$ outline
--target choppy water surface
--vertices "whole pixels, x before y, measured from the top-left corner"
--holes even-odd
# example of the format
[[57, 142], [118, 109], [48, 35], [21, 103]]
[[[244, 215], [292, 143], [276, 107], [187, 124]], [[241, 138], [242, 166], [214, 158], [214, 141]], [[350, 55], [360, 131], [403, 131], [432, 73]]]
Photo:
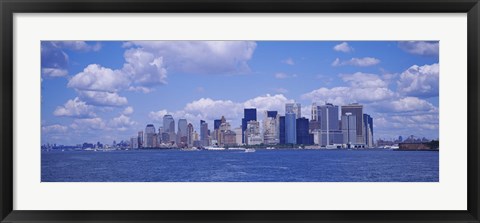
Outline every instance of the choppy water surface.
[[90, 151], [74, 151], [62, 152], [58, 151], [42, 152], [41, 156], [42, 166], [41, 174], [43, 182], [439, 182], [439, 152], [433, 151], [394, 151], [372, 150], [258, 150], [252, 153], [246, 153], [242, 151], [191, 151], [169, 150], [131, 150], [127, 151], [94, 152]]

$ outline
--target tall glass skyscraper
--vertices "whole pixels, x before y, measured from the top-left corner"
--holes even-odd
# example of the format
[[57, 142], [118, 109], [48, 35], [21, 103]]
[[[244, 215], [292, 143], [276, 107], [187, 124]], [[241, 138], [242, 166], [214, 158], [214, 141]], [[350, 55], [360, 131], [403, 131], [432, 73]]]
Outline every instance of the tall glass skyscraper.
[[294, 113], [289, 113], [285, 114], [285, 143], [288, 144], [297, 144], [296, 139], [296, 114]]
[[163, 120], [163, 132], [169, 134], [169, 141], [175, 141], [176, 137], [175, 136], [175, 122], [172, 116], [173, 115], [164, 115]]
[[245, 129], [246, 131], [248, 121], [253, 121], [251, 120], [257, 121], [257, 115], [256, 108], [252, 108], [248, 109], [244, 109], [244, 118], [242, 118], [242, 143], [245, 143]]

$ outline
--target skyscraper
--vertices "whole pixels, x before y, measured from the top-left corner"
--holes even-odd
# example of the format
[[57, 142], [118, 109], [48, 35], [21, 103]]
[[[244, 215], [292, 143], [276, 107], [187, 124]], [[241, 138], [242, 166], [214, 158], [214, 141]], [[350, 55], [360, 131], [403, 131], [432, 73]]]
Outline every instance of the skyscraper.
[[326, 131], [339, 130], [339, 113], [338, 106], [334, 105], [330, 103], [326, 103], [325, 105], [318, 106], [319, 111], [318, 112], [321, 124], [321, 129], [322, 131]]
[[188, 147], [191, 147], [193, 144], [193, 139], [194, 129], [192, 124], [190, 122], [187, 126], [187, 143]]
[[373, 134], [373, 119], [370, 115], [366, 114], [363, 114], [363, 118], [364, 124], [363, 122], [364, 129], [365, 141], [365, 145], [368, 147], [373, 147], [373, 141], [374, 143]]
[[214, 130], [217, 130], [219, 127], [221, 123], [221, 120], [219, 119], [215, 119], [214, 122]]
[[252, 121], [252, 120], [256, 121], [257, 119], [257, 117], [256, 108], [247, 108], [245, 109], [244, 110], [244, 118], [242, 118], [242, 143], [245, 143], [245, 133], [244, 133], [247, 127], [247, 125], [248, 121]]
[[255, 120], [250, 120], [252, 121], [248, 121], [247, 125], [247, 129], [245, 131], [245, 143], [248, 145], [258, 145], [263, 143], [263, 138], [260, 132], [260, 124], [259, 122]]
[[288, 113], [286, 114], [285, 115], [285, 143], [288, 144], [296, 144], [296, 114], [294, 113]]
[[298, 118], [302, 117], [301, 114], [301, 104], [299, 103], [286, 103], [285, 108], [285, 114], [290, 113], [295, 113], [297, 119]]
[[306, 118], [300, 118], [296, 119], [296, 143], [298, 144], [309, 145], [313, 144], [313, 135], [309, 133], [309, 120]]
[[[341, 110], [342, 116], [346, 115], [346, 113], [351, 113], [351, 115], [355, 117], [356, 121], [356, 128], [355, 126], [356, 132], [356, 138], [355, 140], [357, 144], [365, 144], [364, 136], [363, 132], [363, 105], [361, 105], [357, 103], [352, 103], [354, 104], [344, 105], [346, 106], [341, 106]], [[342, 121], [343, 123], [343, 118]]]
[[357, 143], [356, 138], [357, 140], [357, 134], [356, 127], [357, 125], [356, 120], [357, 120], [356, 116], [349, 112], [346, 112], [342, 117], [342, 130], [344, 134], [344, 144], [348, 144], [349, 146]]
[[318, 107], [316, 103], [312, 103], [311, 112], [311, 121], [317, 121], [318, 119]]
[[264, 115], [263, 124], [263, 133], [264, 143], [267, 144], [278, 144], [279, 142], [279, 120], [278, 112], [276, 111], [265, 111]]
[[144, 144], [144, 138], [143, 131], [139, 131], [138, 134], [137, 138], [138, 142], [138, 148], [143, 148]]
[[153, 124], [147, 124], [145, 131], [146, 138], [145, 143], [145, 147], [150, 148], [154, 147], [155, 146], [154, 143], [155, 128]]
[[178, 122], [178, 128], [177, 135], [178, 141], [177, 139], [177, 144], [187, 144], [187, 120], [185, 119], [179, 119]]
[[208, 127], [208, 122], [207, 124], [204, 120], [200, 120], [200, 137], [201, 145], [204, 146], [209, 146], [209, 142]]
[[171, 141], [175, 141], [176, 138], [175, 133], [175, 122], [172, 116], [173, 115], [164, 115], [163, 120], [163, 132], [170, 134], [169, 135], [169, 140]]
[[285, 133], [285, 116], [280, 116], [279, 119], [279, 143], [283, 145], [284, 144], [286, 144]]

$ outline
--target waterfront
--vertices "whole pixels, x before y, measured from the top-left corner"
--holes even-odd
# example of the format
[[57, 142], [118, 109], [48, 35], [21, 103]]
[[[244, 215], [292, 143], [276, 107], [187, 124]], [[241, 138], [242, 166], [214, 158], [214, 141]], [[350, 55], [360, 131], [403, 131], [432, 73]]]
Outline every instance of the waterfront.
[[90, 151], [56, 151], [42, 152], [41, 163], [41, 182], [439, 182], [439, 151], [402, 151], [380, 150], [272, 150], [258, 149], [254, 152], [248, 153], [241, 151], [192, 151], [170, 150], [139, 150], [98, 152]]

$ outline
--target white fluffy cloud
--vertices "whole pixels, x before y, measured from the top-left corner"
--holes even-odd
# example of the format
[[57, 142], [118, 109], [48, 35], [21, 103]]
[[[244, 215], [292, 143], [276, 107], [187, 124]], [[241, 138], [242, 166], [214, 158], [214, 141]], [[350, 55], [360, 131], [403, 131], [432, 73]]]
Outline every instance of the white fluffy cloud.
[[159, 111], [153, 112], [153, 111], [149, 113], [149, 118], [155, 121], [161, 121], [163, 120], [163, 116], [169, 113], [168, 112], [168, 111], [164, 109]]
[[350, 60], [342, 61], [338, 58], [337, 58], [332, 62], [332, 66], [343, 66], [347, 65], [354, 66], [358, 66], [363, 67], [376, 65], [376, 64], [380, 63], [380, 60], [376, 58], [370, 57], [365, 57], [363, 58], [351, 58]]
[[42, 68], [42, 75], [48, 77], [61, 77], [66, 76], [68, 75], [68, 71], [66, 69], [56, 68]]
[[408, 96], [427, 97], [434, 97], [438, 96], [439, 92], [439, 64], [433, 64], [431, 65], [418, 66], [416, 65], [412, 66], [401, 74], [398, 82], [398, 91], [403, 94]]
[[244, 102], [242, 107], [248, 108], [250, 107], [257, 108], [257, 111], [262, 112], [268, 110], [275, 110], [280, 112], [284, 112], [285, 108], [285, 104], [288, 103], [294, 102], [293, 100], [289, 99], [287, 99], [283, 94], [279, 94], [273, 95], [267, 94], [265, 95], [256, 97], [252, 99], [248, 100]]
[[421, 41], [402, 41], [398, 43], [399, 47], [406, 52], [413, 54], [422, 55], [438, 55], [439, 51], [439, 42], [437, 41], [433, 42]]
[[56, 116], [79, 117], [93, 117], [96, 115], [93, 111], [93, 106], [88, 105], [83, 101], [81, 101], [77, 96], [76, 98], [72, 100], [68, 100], [63, 106], [59, 106], [55, 109], [54, 114]]
[[125, 108], [122, 113], [124, 115], [129, 115], [133, 114], [134, 110], [133, 107], [129, 106]]
[[383, 88], [388, 87], [388, 83], [385, 81], [380, 77], [378, 75], [359, 72], [356, 73], [352, 74], [342, 74], [339, 76], [343, 79], [342, 80], [348, 83], [353, 87], [360, 88]]
[[141, 85], [151, 86], [153, 85], [166, 84], [167, 71], [164, 67], [163, 56], [156, 56], [152, 53], [142, 49], [134, 48], [125, 51], [124, 56], [126, 62], [121, 71], [129, 76], [133, 83]]
[[352, 102], [366, 103], [385, 100], [393, 98], [396, 94], [387, 88], [363, 88], [341, 87], [335, 87], [333, 88], [320, 88], [312, 91], [301, 96], [302, 99], [308, 99], [313, 101], [328, 102], [340, 105], [345, 104], [354, 103]]
[[206, 119], [210, 120], [217, 119], [223, 115], [228, 116], [228, 118], [233, 118], [239, 117], [240, 112], [243, 107], [239, 104], [229, 100], [215, 100], [208, 98], [202, 98], [187, 104], [184, 109], [185, 112], [193, 115], [194, 116], [200, 116]]
[[430, 103], [424, 100], [414, 97], [406, 97], [387, 103], [385, 109], [394, 112], [404, 112], [433, 111], [437, 108]]
[[101, 45], [98, 41], [96, 44], [92, 45], [91, 45], [84, 41], [53, 41], [52, 43], [56, 46], [60, 48], [72, 50], [81, 51], [98, 51], [101, 49]]
[[69, 127], [75, 130], [103, 130], [107, 129], [107, 126], [103, 119], [96, 117], [97, 118], [93, 118], [75, 119], [74, 122]]
[[73, 77], [69, 81], [67, 86], [73, 88], [81, 90], [100, 91], [104, 91], [115, 92], [125, 88], [129, 85], [130, 81], [129, 77], [119, 70], [111, 70], [113, 69], [103, 67], [97, 64], [90, 64], [81, 72], [77, 74]]
[[171, 69], [184, 72], [196, 74], [234, 74], [248, 72], [249, 68], [247, 62], [251, 59], [256, 47], [256, 43], [251, 41], [135, 41], [126, 43], [125, 42], [124, 47], [135, 47], [139, 48], [143, 51], [151, 53], [158, 57], [163, 57], [165, 64]]
[[115, 117], [109, 122], [109, 126], [114, 129], [121, 131], [125, 131], [136, 124], [136, 122], [132, 121], [129, 117], [123, 114], [121, 116]]
[[347, 53], [353, 51], [353, 48], [349, 46], [347, 42], [342, 42], [344, 43], [341, 43], [337, 45], [335, 45], [333, 49], [336, 51]]
[[88, 104], [102, 106], [111, 106], [116, 107], [123, 106], [128, 104], [128, 102], [127, 98], [119, 96], [118, 94], [114, 92], [94, 91], [78, 91], [80, 98], [88, 103]]
[[69, 127], [57, 124], [53, 124], [55, 125], [43, 126], [42, 127], [42, 133], [63, 133], [67, 132], [68, 128]]

